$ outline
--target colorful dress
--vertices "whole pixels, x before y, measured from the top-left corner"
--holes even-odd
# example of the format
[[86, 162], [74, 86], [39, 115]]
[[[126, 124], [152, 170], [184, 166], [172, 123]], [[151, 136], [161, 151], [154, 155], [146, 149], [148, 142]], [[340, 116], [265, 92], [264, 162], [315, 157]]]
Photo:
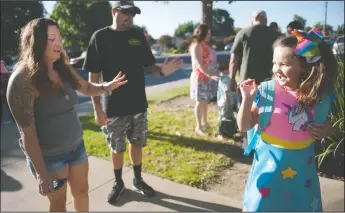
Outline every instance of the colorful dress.
[[[288, 212], [295, 211], [307, 212], [322, 211], [322, 206], [319, 179], [316, 167], [314, 145], [312, 135], [307, 131], [307, 127], [313, 118], [314, 109], [300, 111], [296, 96], [296, 92], [287, 91], [275, 81], [275, 92], [273, 109], [269, 125], [262, 133], [254, 152], [254, 158], [251, 170], [246, 185], [244, 196], [243, 207], [244, 211], [273, 211], [277, 212], [282, 211]], [[258, 107], [260, 106], [260, 96], [259, 89], [255, 102]]]
[[[202, 100], [207, 101], [211, 100], [213, 98], [211, 85], [210, 83], [211, 79], [209, 79], [206, 75], [202, 73], [193, 61], [197, 59], [192, 58], [192, 62], [193, 70], [191, 74], [190, 83], [190, 95], [191, 99], [198, 101]], [[208, 68], [208, 67], [212, 62], [212, 57], [210, 53], [210, 49], [206, 43], [204, 42], [200, 42], [203, 52], [202, 61], [204, 65]]]

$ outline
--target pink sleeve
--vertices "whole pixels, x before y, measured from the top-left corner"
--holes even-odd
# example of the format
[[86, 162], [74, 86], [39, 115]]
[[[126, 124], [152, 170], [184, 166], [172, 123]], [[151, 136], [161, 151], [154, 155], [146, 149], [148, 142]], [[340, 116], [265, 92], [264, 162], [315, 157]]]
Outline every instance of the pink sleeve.
[[7, 73], [8, 71], [6, 67], [2, 61], [1, 62], [1, 73]]

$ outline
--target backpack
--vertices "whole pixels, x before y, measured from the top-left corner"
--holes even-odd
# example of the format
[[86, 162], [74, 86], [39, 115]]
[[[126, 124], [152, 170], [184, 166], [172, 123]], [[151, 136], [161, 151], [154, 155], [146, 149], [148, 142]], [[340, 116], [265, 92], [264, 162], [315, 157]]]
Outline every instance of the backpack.
[[[272, 80], [263, 82], [261, 83], [259, 111], [260, 115], [259, 114], [258, 129], [253, 128], [247, 131], [247, 138], [249, 142], [247, 147], [244, 153], [245, 156], [249, 156], [251, 152], [255, 149], [257, 142], [260, 137], [263, 130], [268, 126], [272, 112], [273, 108], [274, 98], [274, 89], [275, 81], [273, 78]], [[316, 104], [314, 116], [314, 121], [318, 123], [324, 123], [327, 117], [331, 107], [331, 100], [332, 102], [331, 93], [323, 97], [320, 102]]]

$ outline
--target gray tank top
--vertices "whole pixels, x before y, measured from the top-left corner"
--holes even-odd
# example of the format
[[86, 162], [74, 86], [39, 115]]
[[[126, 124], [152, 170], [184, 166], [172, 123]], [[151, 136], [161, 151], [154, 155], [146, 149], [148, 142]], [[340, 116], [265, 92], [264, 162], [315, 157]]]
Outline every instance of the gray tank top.
[[77, 147], [82, 140], [83, 133], [81, 125], [75, 109], [75, 105], [78, 99], [76, 91], [67, 83], [64, 83], [62, 88], [59, 89], [58, 94], [51, 97], [40, 97], [35, 100], [34, 107], [36, 130], [42, 152], [42, 154], [46, 156], [71, 151]]

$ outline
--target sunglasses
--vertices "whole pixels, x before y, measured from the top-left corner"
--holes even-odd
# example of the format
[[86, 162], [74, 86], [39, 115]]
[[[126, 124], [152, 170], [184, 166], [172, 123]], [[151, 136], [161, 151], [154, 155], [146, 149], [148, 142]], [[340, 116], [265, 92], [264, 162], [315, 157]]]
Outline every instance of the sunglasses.
[[133, 10], [127, 9], [122, 9], [118, 8], [118, 12], [119, 11], [125, 15], [126, 15], [130, 16], [134, 18], [136, 14]]

